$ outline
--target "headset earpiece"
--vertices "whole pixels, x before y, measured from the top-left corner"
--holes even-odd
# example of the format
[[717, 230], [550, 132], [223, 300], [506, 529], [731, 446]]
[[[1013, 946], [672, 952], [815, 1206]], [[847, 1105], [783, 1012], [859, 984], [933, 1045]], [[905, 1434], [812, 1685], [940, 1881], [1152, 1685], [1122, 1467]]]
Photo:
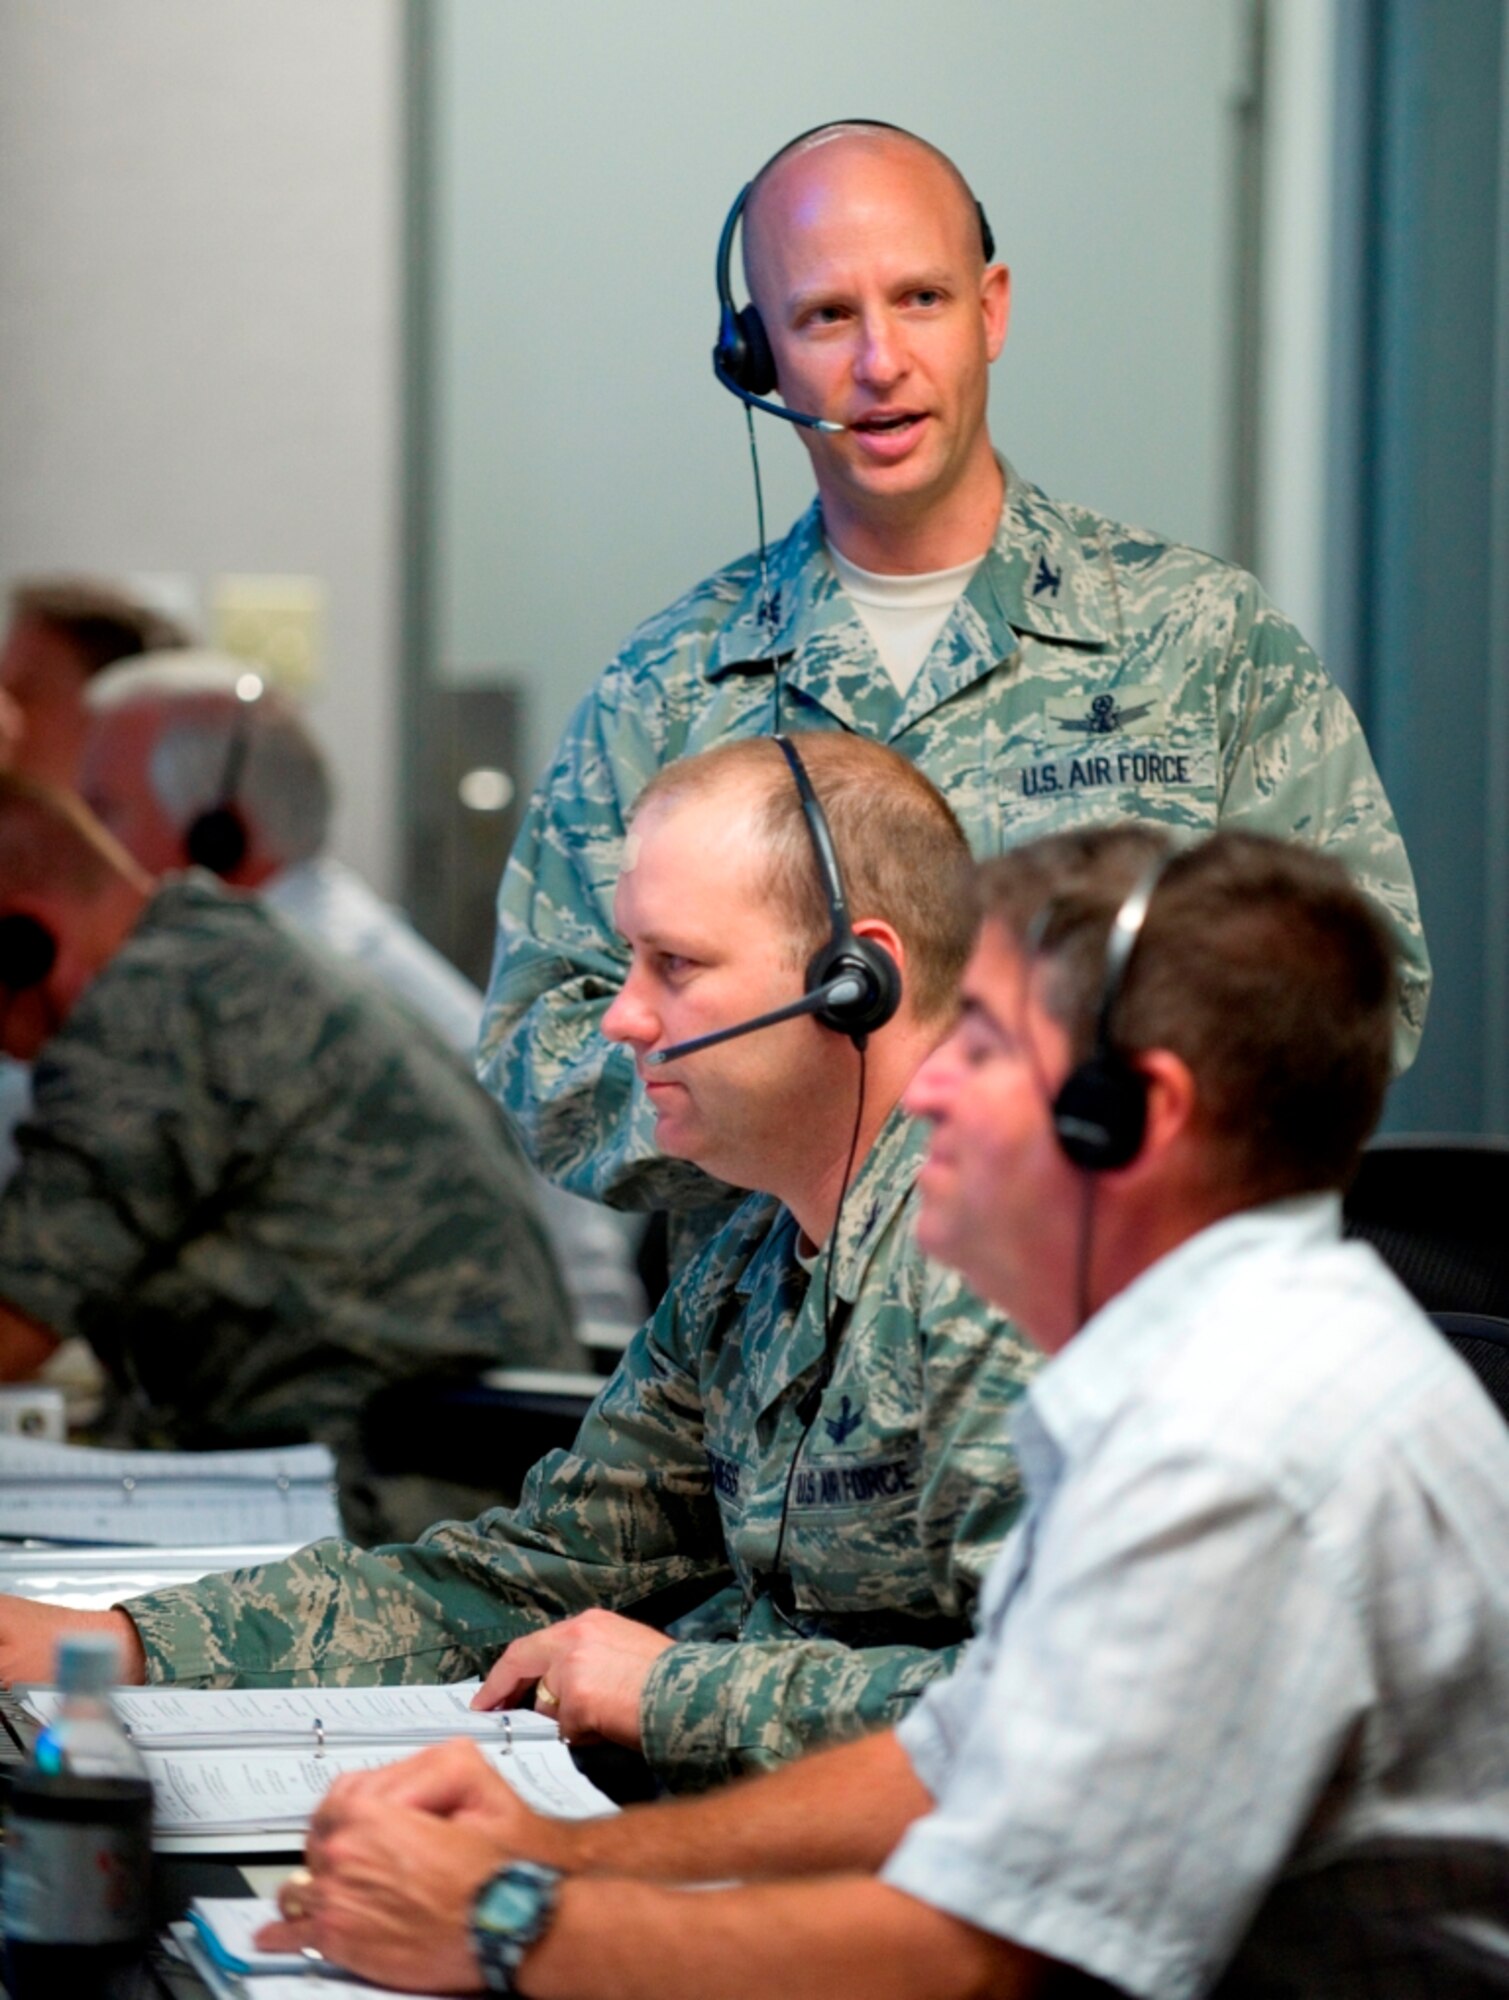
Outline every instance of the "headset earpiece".
[[731, 261], [733, 238], [753, 183], [742, 188], [725, 220], [719, 241], [716, 270], [720, 312], [718, 337], [713, 353], [714, 372], [736, 389], [758, 396], [768, 396], [778, 385], [773, 353], [760, 313], [753, 303], [737, 309], [732, 292]]
[[56, 962], [58, 947], [54, 933], [37, 918], [22, 912], [0, 916], [0, 987], [14, 995], [40, 985], [47, 979]]
[[1110, 1171], [1130, 1164], [1140, 1151], [1145, 1133], [1147, 1110], [1147, 1078], [1115, 1051], [1099, 1051], [1068, 1074], [1052, 1104], [1051, 1115], [1060, 1147], [1073, 1165], [1090, 1172]]
[[184, 848], [190, 862], [222, 878], [231, 877], [244, 861], [249, 843], [245, 822], [238, 808], [233, 803], [222, 803], [200, 813], [191, 821], [184, 834]]
[[834, 1002], [818, 1011], [814, 1017], [824, 1025], [858, 1040], [888, 1023], [899, 1008], [902, 995], [901, 973], [894, 958], [883, 946], [850, 932], [843, 938], [830, 938], [811, 959], [805, 974], [805, 991], [812, 992], [844, 976], [858, 978], [865, 988], [859, 999]]
[[[1087, 1173], [1107, 1172], [1129, 1165], [1139, 1154], [1145, 1137], [1148, 1103], [1148, 1079], [1114, 1040], [1114, 1016], [1157, 884], [1172, 858], [1165, 854], [1149, 867], [1116, 911], [1107, 939], [1104, 973], [1092, 1053], [1066, 1075], [1049, 1109], [1059, 1146], [1071, 1163]], [[1048, 908], [1032, 926], [1037, 941], [1028, 949], [1029, 961], [1037, 956]]]
[[244, 863], [251, 843], [248, 825], [238, 799], [250, 749], [254, 713], [264, 691], [259, 678], [253, 696], [238, 697], [215, 803], [197, 813], [184, 830], [184, 850], [190, 863], [226, 880]]
[[727, 328], [720, 335], [719, 354], [724, 370], [740, 387], [757, 396], [768, 396], [779, 387], [772, 349], [758, 307], [750, 304], [730, 315]]
[[860, 1048], [868, 1034], [885, 1025], [897, 1013], [903, 993], [900, 969], [890, 953], [874, 941], [856, 936], [849, 915], [842, 875], [828, 822], [795, 746], [785, 735], [774, 736], [796, 785], [830, 915], [830, 935], [810, 961], [805, 974], [805, 992], [819, 992], [827, 983], [847, 976], [859, 980], [863, 990], [857, 998], [833, 1002], [816, 1011], [817, 1021], [852, 1038]]

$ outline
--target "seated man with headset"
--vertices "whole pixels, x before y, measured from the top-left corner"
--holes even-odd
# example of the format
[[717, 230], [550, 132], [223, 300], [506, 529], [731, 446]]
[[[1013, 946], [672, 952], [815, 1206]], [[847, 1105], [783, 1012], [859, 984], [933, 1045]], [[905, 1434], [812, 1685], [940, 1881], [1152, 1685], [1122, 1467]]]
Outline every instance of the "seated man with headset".
[[[922, 1134], [898, 1107], [903, 1090], [950, 1025], [971, 930], [967, 850], [953, 815], [915, 767], [862, 737], [824, 736], [733, 743], [660, 772], [636, 807], [614, 905], [632, 966], [603, 1025], [632, 1054], [667, 1157], [692, 1161], [751, 1193], [634, 1339], [567, 1452], [552, 1452], [529, 1474], [519, 1504], [369, 1555], [324, 1542], [270, 1567], [145, 1596], [99, 1619], [123, 1639], [136, 1676], [159, 1682], [426, 1681], [489, 1673], [483, 1702], [552, 1708], [572, 1741], [599, 1736], [639, 1749], [668, 1784], [692, 1788], [891, 1721], [951, 1666], [972, 1629], [977, 1587], [1011, 1520], [1019, 1492], [1007, 1425], [1030, 1361], [1007, 1322], [919, 1252], [912, 1229]], [[0, 1673], [15, 1678], [44, 1666], [57, 1628], [87, 1618], [0, 1601]], [[695, 1628], [672, 1639], [663, 1625], [696, 1606]]]
[[[89, 681], [84, 697], [87, 719], [78, 774], [79, 790], [100, 821], [138, 862], [155, 876], [199, 865], [238, 889], [252, 890], [294, 929], [343, 959], [354, 961], [428, 1020], [469, 1064], [474, 1060], [482, 1002], [480, 991], [327, 847], [335, 790], [327, 758], [297, 703], [241, 660], [211, 649], [191, 648], [151, 654], [109, 668]], [[625, 1219], [536, 1177], [534, 1189], [582, 1330], [620, 1347], [644, 1314], [644, 1295], [631, 1263]]]
[[496, 1494], [375, 1470], [363, 1456], [361, 1409], [382, 1385], [499, 1365], [571, 1366], [578, 1358], [562, 1286], [530, 1194], [530, 1173], [502, 1117], [435, 1035], [364, 978], [314, 953], [250, 899], [230, 896], [198, 874], [159, 883], [126, 855], [73, 796], [0, 773], [0, 1047], [35, 1066], [33, 1113], [17, 1132], [21, 1165], [0, 1199], [0, 1379], [30, 1374], [66, 1335], [92, 1345], [114, 1386], [106, 1434], [115, 1442], [203, 1449], [321, 1438], [337, 1453], [344, 1522], [363, 1540], [416, 1532], [443, 1512], [473, 1511]]
[[1049, 1355], [1016, 1419], [1027, 1507], [987, 1583], [974, 1647], [898, 1726], [715, 1795], [578, 1823], [533, 1816], [472, 1747], [457, 1743], [332, 1788], [266, 1945], [304, 1947], [387, 1983], [579, 2000], [1010, 1996], [1092, 1989], [1170, 2000], [1213, 1994], [1451, 2000], [1509, 1991], [1509, 1433], [1482, 1388], [1366, 1245], [1340, 1241], [1340, 1193], [1383, 1100], [1393, 1018], [1391, 949], [1380, 924], [1334, 861], [1245, 833], [1222, 833], [1171, 858], [1163, 835], [1137, 827], [1052, 836], [983, 869], [984, 920], [954, 1036], [919, 1070], [905, 1101], [933, 1130], [921, 1178], [920, 1239], [1026, 1327]]

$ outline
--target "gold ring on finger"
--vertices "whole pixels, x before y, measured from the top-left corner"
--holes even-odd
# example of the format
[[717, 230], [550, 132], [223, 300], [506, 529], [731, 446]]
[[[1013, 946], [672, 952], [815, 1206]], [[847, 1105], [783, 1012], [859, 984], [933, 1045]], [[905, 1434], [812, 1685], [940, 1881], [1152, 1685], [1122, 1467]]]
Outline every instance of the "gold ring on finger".
[[278, 1893], [278, 1906], [283, 1917], [291, 1922], [303, 1921], [312, 1913], [308, 1892], [313, 1887], [314, 1877], [308, 1869], [300, 1867], [292, 1871], [281, 1886]]

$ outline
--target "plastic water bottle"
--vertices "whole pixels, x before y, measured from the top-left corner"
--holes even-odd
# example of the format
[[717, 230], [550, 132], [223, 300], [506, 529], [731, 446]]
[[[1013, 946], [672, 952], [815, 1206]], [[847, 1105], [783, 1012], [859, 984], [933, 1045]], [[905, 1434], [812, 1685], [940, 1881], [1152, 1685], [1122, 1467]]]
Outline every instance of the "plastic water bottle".
[[110, 1694], [120, 1667], [116, 1642], [106, 1633], [64, 1636], [57, 1652], [57, 1681], [63, 1698], [59, 1714], [38, 1738], [32, 1758], [13, 1785], [5, 1846], [4, 1913], [7, 1989], [13, 2000], [57, 2000], [60, 1996], [112, 2000], [136, 1993], [139, 1962], [151, 1936], [151, 1786], [144, 1764], [111, 1707]]

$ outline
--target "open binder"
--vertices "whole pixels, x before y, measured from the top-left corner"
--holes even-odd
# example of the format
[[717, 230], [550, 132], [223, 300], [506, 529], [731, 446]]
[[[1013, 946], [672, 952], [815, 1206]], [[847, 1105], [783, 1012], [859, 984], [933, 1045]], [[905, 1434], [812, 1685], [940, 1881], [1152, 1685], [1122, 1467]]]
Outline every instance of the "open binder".
[[[154, 1786], [154, 1842], [164, 1852], [287, 1850], [298, 1845], [308, 1819], [336, 1775], [378, 1768], [427, 1745], [463, 1735], [476, 1741], [486, 1757], [531, 1807], [559, 1817], [590, 1817], [617, 1808], [577, 1770], [553, 1720], [525, 1711], [474, 1711], [468, 1706], [479, 1680], [437, 1686], [212, 1690], [169, 1688], [119, 1690], [112, 1698], [116, 1712], [142, 1753]], [[53, 1688], [22, 1690], [25, 1711], [44, 1726], [56, 1715], [62, 1699]]]
[[0, 1436], [0, 1537], [118, 1545], [182, 1545], [191, 1533], [197, 1544], [275, 1544], [295, 1546], [341, 1532], [335, 1494], [335, 1465], [327, 1446], [311, 1444], [257, 1450], [186, 1453], [112, 1450], [17, 1436]]

